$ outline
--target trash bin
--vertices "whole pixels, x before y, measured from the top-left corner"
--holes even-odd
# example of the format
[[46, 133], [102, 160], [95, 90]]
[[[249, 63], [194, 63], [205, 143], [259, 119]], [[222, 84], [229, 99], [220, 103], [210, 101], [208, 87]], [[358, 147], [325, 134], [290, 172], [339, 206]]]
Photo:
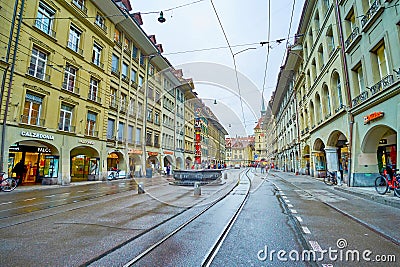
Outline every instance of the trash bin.
[[146, 168], [146, 178], [152, 178], [152, 168]]

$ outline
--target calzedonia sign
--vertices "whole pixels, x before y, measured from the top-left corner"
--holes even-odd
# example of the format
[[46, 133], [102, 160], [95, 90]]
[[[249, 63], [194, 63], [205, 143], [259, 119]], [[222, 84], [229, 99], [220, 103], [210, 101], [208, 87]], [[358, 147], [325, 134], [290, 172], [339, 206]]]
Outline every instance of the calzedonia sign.
[[54, 140], [54, 136], [46, 134], [44, 134], [33, 132], [25, 131], [21, 131], [21, 136], [26, 137], [30, 137], [40, 139]]

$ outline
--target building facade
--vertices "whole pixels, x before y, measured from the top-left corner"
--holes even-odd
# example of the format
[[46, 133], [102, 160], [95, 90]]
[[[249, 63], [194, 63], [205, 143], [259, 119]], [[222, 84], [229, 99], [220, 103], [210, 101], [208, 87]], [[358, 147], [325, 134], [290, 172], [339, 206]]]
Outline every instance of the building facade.
[[[175, 74], [168, 60], [162, 56], [162, 46], [156, 43], [155, 36], [149, 36], [141, 29], [142, 21], [140, 13], [130, 13], [132, 9], [128, 0], [70, 1], [51, 1], [45, 0], [29, 1], [15, 0], [15, 10], [8, 5], [0, 10], [10, 38], [1, 37], [0, 41], [7, 47], [0, 63], [1, 84], [2, 158], [1, 167], [8, 177], [16, 174], [10, 172], [16, 163], [22, 160], [28, 169], [23, 184], [67, 184], [73, 181], [106, 179], [111, 168], [120, 169], [123, 176], [132, 175], [143, 176], [148, 168], [153, 172], [161, 169], [164, 157], [168, 154], [161, 147], [163, 127], [161, 121], [168, 108], [163, 101], [166, 86], [174, 89], [182, 86], [182, 81]], [[179, 145], [180, 158], [183, 163], [184, 136]], [[175, 143], [170, 147], [172, 151], [171, 159], [175, 160]], [[172, 117], [171, 127], [176, 127], [176, 117]], [[186, 102], [181, 91], [179, 97], [180, 102]], [[184, 108], [178, 115], [184, 118]], [[173, 106], [177, 102], [173, 94]], [[181, 127], [183, 119], [179, 118]]]
[[[287, 164], [287, 157], [282, 157], [283, 151], [293, 143], [291, 138], [285, 140], [285, 133], [290, 135], [290, 119], [295, 120], [299, 130], [299, 142], [298, 157], [295, 157], [300, 171], [318, 177], [326, 176], [326, 170], [335, 172], [350, 186], [372, 186], [375, 178], [385, 167], [388, 162], [395, 165], [399, 154], [397, 150], [398, 134], [399, 94], [398, 75], [400, 71], [398, 62], [399, 28], [399, 16], [393, 1], [327, 1], [307, 1], [304, 6], [295, 41], [287, 50], [285, 64], [281, 69], [276, 89], [271, 100], [276, 126], [276, 137], [278, 145], [275, 155], [278, 167], [283, 164]], [[291, 99], [296, 103], [291, 105], [292, 112], [282, 121], [285, 116], [285, 105], [280, 104], [287, 91], [293, 91]]]

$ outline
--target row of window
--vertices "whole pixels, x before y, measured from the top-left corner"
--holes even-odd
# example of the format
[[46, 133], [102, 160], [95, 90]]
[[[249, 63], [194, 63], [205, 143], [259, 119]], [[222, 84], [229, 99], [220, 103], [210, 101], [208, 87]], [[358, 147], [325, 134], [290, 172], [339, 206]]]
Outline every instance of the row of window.
[[[75, 107], [68, 103], [64, 103], [62, 102], [60, 107], [59, 118], [59, 122], [56, 128], [61, 131], [72, 132], [80, 132], [84, 131], [84, 135], [85, 134], [89, 136], [98, 137], [98, 131], [97, 126], [98, 114], [89, 110], [87, 112], [86, 120], [85, 129], [76, 129], [76, 125], [72, 124], [76, 115], [75, 113], [74, 115]], [[29, 92], [27, 92], [25, 98], [23, 111], [20, 122], [30, 125], [43, 127], [45, 115], [43, 111], [44, 102], [46, 101], [45, 97]]]

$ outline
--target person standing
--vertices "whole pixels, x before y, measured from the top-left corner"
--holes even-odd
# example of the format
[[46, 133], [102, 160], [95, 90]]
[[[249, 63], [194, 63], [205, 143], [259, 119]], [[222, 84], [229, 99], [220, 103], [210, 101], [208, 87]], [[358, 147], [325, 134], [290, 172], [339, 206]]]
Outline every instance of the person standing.
[[170, 172], [171, 168], [169, 162], [166, 167], [166, 172], [167, 176], [170, 176]]
[[18, 186], [22, 184], [23, 178], [25, 176], [26, 172], [26, 168], [24, 164], [24, 161], [21, 159], [14, 167], [12, 170], [12, 172], [16, 173], [16, 177], [18, 181], [17, 186], [18, 184]]

